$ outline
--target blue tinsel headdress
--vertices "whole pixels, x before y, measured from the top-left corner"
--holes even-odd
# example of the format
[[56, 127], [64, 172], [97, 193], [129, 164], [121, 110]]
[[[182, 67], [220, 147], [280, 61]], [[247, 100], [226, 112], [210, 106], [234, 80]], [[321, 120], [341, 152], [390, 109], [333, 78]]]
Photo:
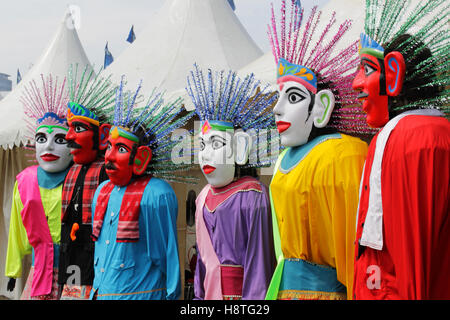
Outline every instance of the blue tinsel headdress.
[[142, 80], [135, 92], [128, 91], [124, 91], [125, 82], [123, 76], [116, 93], [114, 116], [112, 131], [116, 128], [125, 132], [129, 135], [131, 140], [138, 142], [141, 145], [149, 146], [152, 151], [152, 159], [146, 171], [146, 174], [151, 174], [170, 181], [188, 183], [197, 182], [197, 179], [177, 172], [191, 169], [195, 164], [182, 164], [174, 163], [172, 158], [172, 148], [180, 142], [171, 140], [171, 133], [175, 130], [185, 125], [188, 120], [194, 115], [194, 112], [190, 112], [185, 115], [180, 115], [183, 111], [183, 99], [180, 97], [170, 102], [164, 102], [164, 93], [158, 92], [154, 89], [151, 93], [146, 103], [142, 106], [138, 106], [143, 100], [140, 94]]
[[186, 89], [195, 107], [195, 111], [201, 120], [201, 127], [210, 126], [218, 130], [235, 129], [241, 129], [251, 135], [253, 142], [253, 147], [250, 154], [248, 166], [260, 167], [269, 165], [275, 160], [279, 150], [279, 138], [272, 109], [278, 98], [277, 92], [268, 91], [269, 84], [264, 85], [251, 74], [242, 79], [234, 71], [226, 71], [214, 72], [209, 68], [206, 77], [196, 64], [188, 77]]

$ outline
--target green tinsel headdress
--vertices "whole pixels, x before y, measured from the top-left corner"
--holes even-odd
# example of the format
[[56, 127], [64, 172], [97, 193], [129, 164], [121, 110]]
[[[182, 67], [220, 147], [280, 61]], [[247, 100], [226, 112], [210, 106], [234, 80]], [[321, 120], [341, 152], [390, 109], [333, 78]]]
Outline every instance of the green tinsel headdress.
[[104, 78], [99, 75], [101, 70], [96, 74], [92, 68], [86, 66], [81, 74], [80, 80], [78, 77], [78, 65], [74, 67], [71, 65], [68, 72], [69, 95], [68, 112], [67, 119], [77, 118], [81, 118], [97, 126], [101, 123], [111, 123], [114, 111], [115, 93], [117, 86], [110, 81], [110, 77]]
[[366, 0], [365, 34], [361, 34], [360, 53], [368, 53], [381, 59], [389, 52], [398, 51], [402, 53], [406, 66], [406, 72], [403, 86], [402, 97], [394, 98], [392, 102], [392, 110], [399, 112], [409, 109], [426, 108], [438, 109], [445, 113], [448, 118], [450, 114], [449, 99], [450, 72], [449, 68], [450, 64], [449, 54], [450, 50], [449, 35], [450, 2], [443, 0], [412, 1], [408, 0]]

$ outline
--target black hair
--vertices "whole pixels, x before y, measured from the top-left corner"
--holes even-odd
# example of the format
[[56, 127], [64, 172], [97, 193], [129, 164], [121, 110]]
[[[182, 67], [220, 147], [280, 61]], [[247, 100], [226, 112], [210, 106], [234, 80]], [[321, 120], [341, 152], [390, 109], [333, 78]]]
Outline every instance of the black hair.
[[[129, 161], [129, 165], [132, 165], [134, 161], [138, 147], [144, 145], [148, 145], [153, 152], [157, 147], [157, 143], [155, 142], [150, 144], [150, 142], [155, 140], [153, 134], [150, 134], [146, 135], [146, 129], [141, 126], [135, 130], [134, 134], [139, 138], [139, 142], [138, 143], [133, 145], [130, 156]], [[149, 168], [150, 166], [150, 162], [148, 166]]]
[[384, 52], [385, 56], [391, 52], [396, 51], [400, 52], [403, 56], [405, 61], [405, 78], [401, 92], [398, 96], [388, 98], [389, 108], [389, 117], [391, 118], [406, 110], [398, 110], [398, 108], [416, 101], [435, 97], [440, 92], [440, 88], [435, 86], [423, 87], [425, 85], [433, 81], [435, 75], [428, 72], [418, 72], [417, 67], [420, 63], [426, 60], [431, 61], [428, 65], [423, 67], [430, 71], [433, 67], [432, 54], [430, 49], [426, 47], [422, 41], [409, 34], [402, 34], [383, 46], [385, 50]]

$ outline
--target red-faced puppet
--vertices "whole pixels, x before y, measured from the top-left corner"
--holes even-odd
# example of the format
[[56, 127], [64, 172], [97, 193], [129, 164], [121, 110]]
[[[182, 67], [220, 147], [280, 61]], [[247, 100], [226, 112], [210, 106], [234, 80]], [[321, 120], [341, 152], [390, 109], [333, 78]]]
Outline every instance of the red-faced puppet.
[[110, 128], [110, 124], [100, 124], [99, 119], [95, 114], [87, 109], [83, 106], [74, 102], [70, 102], [67, 116], [67, 120], [69, 125], [69, 130], [65, 136], [74, 159], [74, 163], [86, 165], [97, 159], [101, 151], [106, 149], [107, 145], [108, 135]]
[[394, 97], [400, 94], [402, 90], [405, 73], [405, 63], [403, 55], [397, 51], [390, 52], [384, 57], [384, 50], [381, 46], [364, 34], [361, 34], [361, 40], [360, 55], [361, 61], [359, 70], [353, 82], [353, 89], [361, 91], [358, 98], [362, 100], [362, 108], [367, 114], [367, 122], [370, 126], [375, 128], [384, 126], [389, 120], [389, 106], [388, 97]]

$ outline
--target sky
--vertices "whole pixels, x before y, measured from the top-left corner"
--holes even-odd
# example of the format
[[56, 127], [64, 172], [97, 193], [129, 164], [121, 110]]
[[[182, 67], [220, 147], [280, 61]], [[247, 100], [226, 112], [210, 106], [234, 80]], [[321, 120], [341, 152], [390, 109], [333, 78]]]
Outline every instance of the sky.
[[[9, 74], [15, 87], [17, 68], [23, 77], [49, 44], [69, 5], [78, 6], [80, 20], [78, 32], [80, 40], [91, 63], [98, 67], [103, 65], [105, 43], [108, 42], [108, 48], [115, 59], [130, 45], [126, 40], [132, 24], [137, 38], [139, 36], [139, 32], [145, 28], [149, 21], [157, 12], [166, 0], [4, 0], [0, 0], [0, 72]], [[276, 3], [281, 0], [234, 0], [236, 8], [235, 13], [248, 32], [264, 53], [270, 50], [269, 44], [266, 33], [270, 15], [270, 3]], [[330, 0], [303, 0], [302, 3], [306, 10], [314, 5], [322, 6]]]

